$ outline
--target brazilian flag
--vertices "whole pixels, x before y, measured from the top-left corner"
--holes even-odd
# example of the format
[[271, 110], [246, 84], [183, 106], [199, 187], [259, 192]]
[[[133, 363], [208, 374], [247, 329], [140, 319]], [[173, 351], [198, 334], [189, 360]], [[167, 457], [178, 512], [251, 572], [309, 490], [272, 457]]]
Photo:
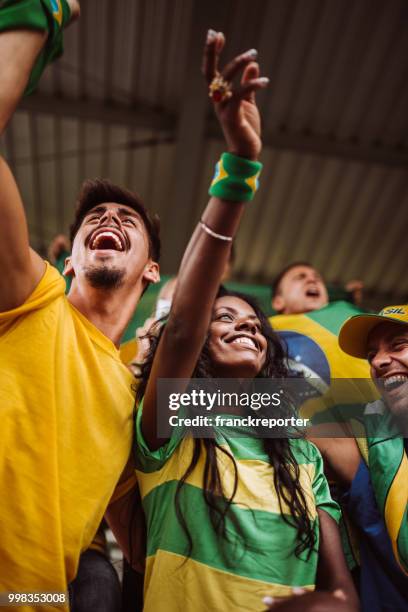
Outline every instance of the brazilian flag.
[[363, 312], [352, 304], [345, 301], [335, 301], [320, 309], [305, 314], [277, 315], [271, 317], [270, 322], [286, 345], [288, 352], [290, 369], [303, 373], [310, 387], [307, 400], [303, 403], [301, 411], [304, 417], [312, 418], [315, 423], [321, 422], [331, 415], [335, 406], [341, 407], [341, 417], [347, 419], [361, 413], [366, 403], [379, 397], [371, 381], [369, 367], [367, 361], [349, 356], [341, 350], [338, 344], [338, 333], [343, 323], [351, 316]]

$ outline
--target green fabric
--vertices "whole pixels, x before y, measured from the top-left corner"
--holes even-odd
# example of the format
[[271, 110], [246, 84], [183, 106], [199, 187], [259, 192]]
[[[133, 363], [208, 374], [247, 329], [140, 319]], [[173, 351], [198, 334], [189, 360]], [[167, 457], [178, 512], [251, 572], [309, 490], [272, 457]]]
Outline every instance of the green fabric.
[[[287, 585], [289, 574], [295, 573], [296, 580], [292, 581], [293, 586], [306, 586], [315, 583], [315, 563], [313, 559], [308, 563], [306, 552], [302, 553], [297, 563], [297, 571], [291, 570], [287, 573], [283, 569], [293, 565], [293, 552], [296, 545], [296, 531], [283, 521], [280, 515], [236, 506], [226, 519], [226, 527], [230, 540], [223, 540], [221, 547], [219, 537], [214, 531], [207, 508], [203, 503], [202, 490], [186, 483], [182, 489], [181, 504], [188, 529], [194, 540], [191, 558], [206, 565], [251, 579]], [[177, 481], [170, 481], [155, 489], [143, 502], [144, 511], [147, 518], [147, 556], [154, 555], [159, 549], [186, 556], [188, 552], [188, 539], [174, 512], [170, 510], [174, 506]], [[316, 520], [313, 529], [319, 529]]]
[[[298, 559], [294, 553], [297, 542], [295, 528], [285, 522], [279, 512], [262, 510], [233, 503], [228, 512], [226, 522], [228, 540], [222, 539], [215, 533], [203, 495], [202, 489], [187, 482], [183, 487], [180, 501], [183, 514], [194, 542], [190, 557], [201, 563], [226, 572], [226, 581], [228, 573], [236, 574], [251, 579], [286, 585], [298, 586], [315, 584], [318, 552], [313, 550], [307, 561], [307, 552], [303, 552]], [[162, 550], [185, 556], [188, 552], [188, 541], [184, 531], [180, 525], [174, 510], [179, 462], [187, 449], [182, 445], [186, 441], [179, 429], [174, 429], [172, 437], [159, 449], [150, 451], [143, 437], [141, 426], [143, 403], [137, 411], [135, 454], [140, 486], [143, 496], [143, 473], [149, 478], [156, 472], [165, 469], [165, 478], [158, 479], [159, 484], [151, 489], [142, 499], [147, 522], [148, 534], [147, 555], [151, 556]], [[255, 438], [225, 438], [222, 431], [216, 431], [218, 442], [232, 454], [237, 464], [238, 476], [245, 491], [259, 486], [259, 498], [264, 499], [265, 492], [273, 491], [273, 478], [265, 479], [265, 469], [270, 469], [267, 455], [263, 448], [263, 441]], [[326, 511], [338, 522], [340, 516], [339, 508], [330, 495], [328, 484], [323, 472], [323, 462], [320, 454], [314, 445], [304, 440], [291, 440], [291, 446], [297, 463], [314, 465], [314, 475], [309, 492], [314, 498], [316, 507]], [[318, 521], [314, 519], [314, 528], [318, 534]], [[254, 469], [247, 470], [253, 461]]]
[[261, 171], [263, 163], [249, 160], [227, 152], [222, 154], [221, 158], [225, 169], [229, 174], [241, 179], [246, 179], [251, 178]]
[[342, 515], [341, 519], [339, 523], [339, 529], [340, 533], [343, 552], [345, 556], [346, 562], [349, 570], [351, 571], [356, 568], [359, 564], [359, 559], [356, 558], [356, 552], [353, 547], [353, 544], [356, 545], [353, 535], [350, 531], [350, 526], [347, 519], [343, 507], [342, 509]]
[[229, 153], [223, 153], [220, 160], [216, 165], [215, 173], [209, 191], [209, 195], [234, 202], [244, 202], [252, 200], [258, 187], [258, 178], [262, 168], [262, 163], [251, 161]]
[[338, 336], [341, 327], [346, 319], [357, 314], [361, 314], [363, 311], [349, 302], [343, 301], [335, 301], [337, 302], [330, 303], [326, 306], [315, 311], [306, 313], [302, 316], [308, 317], [328, 330], [337, 336]]
[[[70, 18], [70, 10], [66, 0], [3, 0], [0, 4], [0, 31], [16, 29], [29, 29], [49, 32], [49, 36], [43, 49], [40, 53], [34, 65], [25, 92], [25, 96], [31, 93], [35, 90], [42, 73], [46, 66], [62, 54], [63, 48], [62, 30]], [[57, 10], [62, 10], [62, 22], [60, 26], [54, 14]]]
[[154, 451], [150, 450], [144, 439], [141, 427], [141, 423], [143, 408], [143, 398], [137, 410], [135, 423], [137, 444], [136, 445], [137, 469], [145, 473], [149, 473], [160, 470], [163, 465], [168, 461], [183, 439], [184, 431], [182, 428], [174, 428], [172, 435], [163, 445]]

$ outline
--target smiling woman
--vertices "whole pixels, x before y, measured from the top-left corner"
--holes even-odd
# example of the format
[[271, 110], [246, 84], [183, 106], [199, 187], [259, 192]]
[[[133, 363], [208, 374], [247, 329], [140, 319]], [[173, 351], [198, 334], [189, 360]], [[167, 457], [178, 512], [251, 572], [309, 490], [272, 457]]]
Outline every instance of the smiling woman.
[[[152, 335], [149, 355], [143, 365], [137, 398], [141, 403], [137, 418], [137, 442], [136, 453], [140, 489], [148, 523], [148, 573], [146, 609], [158, 609], [158, 581], [165, 582], [167, 591], [177, 600], [170, 576], [182, 558], [188, 559], [190, 570], [181, 570], [180, 580], [188, 580], [185, 571], [189, 573], [190, 587], [199, 599], [211, 597], [212, 609], [222, 600], [231, 607], [232, 591], [238, 584], [245, 609], [262, 609], [261, 595], [289, 596], [292, 587], [301, 585], [312, 590], [316, 580], [319, 535], [317, 512], [324, 511], [334, 518], [338, 518], [336, 505], [331, 499], [323, 473], [321, 459], [315, 448], [304, 440], [254, 438], [248, 428], [247, 438], [235, 437], [232, 429], [221, 426], [214, 427], [215, 439], [180, 438], [180, 429], [176, 429], [169, 440], [153, 452], [143, 430], [143, 417], [149, 407], [143, 399], [147, 388], [155, 378], [155, 363], [167, 331], [164, 325], [158, 335]], [[192, 375], [198, 378], [283, 378], [288, 375], [285, 352], [266, 317], [253, 298], [220, 288], [215, 301], [206, 338]], [[175, 511], [176, 521], [172, 526], [177, 538], [171, 543], [155, 523], [159, 504], [163, 524], [168, 524]], [[203, 593], [194, 575], [197, 562], [206, 568], [209, 592]], [[272, 409], [274, 418], [294, 417], [293, 407], [284, 402]], [[220, 570], [225, 574], [218, 587], [210, 586]], [[243, 556], [249, 546], [251, 550], [251, 569]], [[212, 542], [210, 549], [206, 549], [205, 541]], [[173, 374], [177, 377], [176, 366], [171, 367]], [[162, 475], [164, 467], [166, 471], [165, 482]], [[242, 510], [251, 509], [252, 514]], [[305, 475], [310, 471], [311, 479]]]
[[[257, 307], [257, 312], [245, 296], [229, 294], [222, 295], [216, 300], [209, 332], [209, 352], [214, 371], [213, 376], [221, 378], [235, 377], [239, 375], [245, 378], [251, 378], [258, 375], [264, 365], [267, 348], [267, 340], [262, 330], [267, 329], [261, 324], [260, 317], [265, 318]], [[275, 336], [275, 345], [278, 340]]]

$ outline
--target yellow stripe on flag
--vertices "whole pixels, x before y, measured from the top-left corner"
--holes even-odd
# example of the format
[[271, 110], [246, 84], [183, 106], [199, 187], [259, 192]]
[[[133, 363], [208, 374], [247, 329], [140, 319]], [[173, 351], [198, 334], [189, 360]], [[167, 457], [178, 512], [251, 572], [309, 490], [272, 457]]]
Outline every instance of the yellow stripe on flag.
[[408, 503], [408, 461], [406, 453], [403, 450], [403, 457], [401, 463], [389, 490], [386, 500], [384, 515], [388, 533], [390, 537], [395, 558], [404, 573], [408, 575], [407, 571], [404, 567], [399, 557], [398, 546], [398, 538], [406, 508]]

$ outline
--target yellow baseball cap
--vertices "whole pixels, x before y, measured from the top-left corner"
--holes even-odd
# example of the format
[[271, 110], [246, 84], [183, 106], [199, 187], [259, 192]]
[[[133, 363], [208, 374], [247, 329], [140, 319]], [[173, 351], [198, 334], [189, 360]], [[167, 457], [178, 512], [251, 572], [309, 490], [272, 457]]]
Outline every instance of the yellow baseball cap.
[[346, 321], [340, 330], [338, 341], [341, 349], [349, 355], [360, 358], [366, 358], [367, 354], [367, 342], [368, 336], [372, 329], [384, 321], [391, 321], [408, 325], [408, 305], [397, 305], [395, 306], [388, 306], [383, 309], [377, 314], [366, 314], [353, 316]]

